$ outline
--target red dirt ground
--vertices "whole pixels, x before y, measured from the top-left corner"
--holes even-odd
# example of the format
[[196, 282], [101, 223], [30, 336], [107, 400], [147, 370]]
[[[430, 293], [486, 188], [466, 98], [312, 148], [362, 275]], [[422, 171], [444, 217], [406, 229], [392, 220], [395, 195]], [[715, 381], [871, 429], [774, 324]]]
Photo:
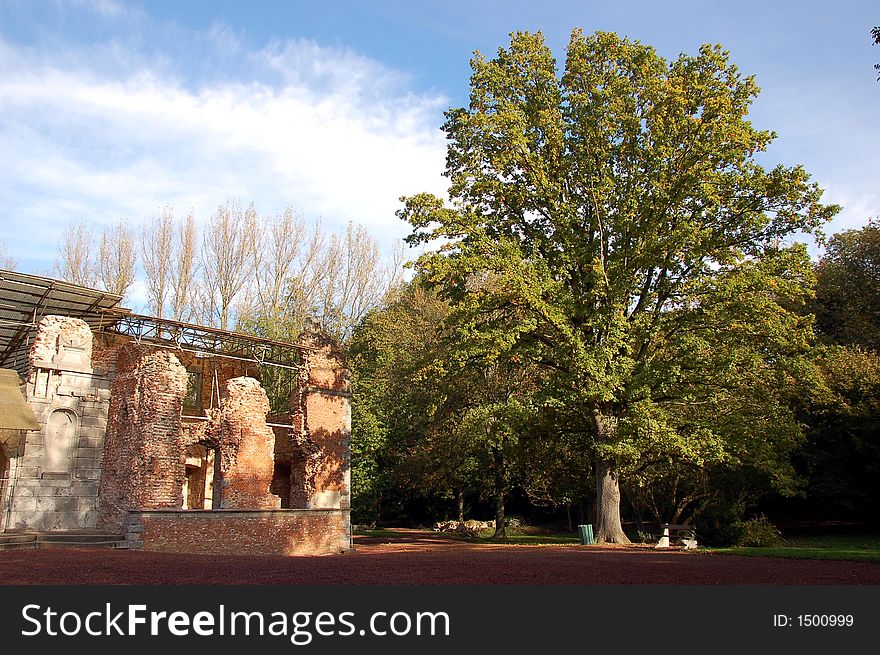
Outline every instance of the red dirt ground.
[[637, 547], [484, 545], [449, 540], [434, 533], [399, 530], [399, 537], [383, 538], [355, 537], [355, 550], [344, 554], [318, 557], [192, 555], [81, 548], [0, 551], [0, 584], [160, 585], [165, 584], [207, 585], [295, 584], [588, 584], [811, 585], [880, 585], [880, 563], [800, 560], [734, 556]]

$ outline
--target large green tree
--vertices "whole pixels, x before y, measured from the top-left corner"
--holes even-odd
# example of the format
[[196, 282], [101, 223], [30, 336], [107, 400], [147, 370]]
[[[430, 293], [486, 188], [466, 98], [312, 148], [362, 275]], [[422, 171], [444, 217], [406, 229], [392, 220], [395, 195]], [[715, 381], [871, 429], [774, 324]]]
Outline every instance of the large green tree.
[[829, 346], [824, 348], [819, 357], [823, 381], [821, 392], [814, 395], [806, 406], [806, 421], [811, 425], [806, 442], [796, 455], [795, 462], [806, 479], [805, 502], [812, 516], [830, 519], [856, 519], [876, 521], [880, 516], [880, 354], [857, 347]]
[[[619, 475], [628, 469], [646, 443], [679, 457], [725, 459], [731, 452], [761, 443], [760, 422], [773, 419], [753, 406], [745, 440], [723, 402], [755, 384], [771, 393], [778, 383], [794, 379], [811, 330], [803, 307], [812, 272], [804, 248], [780, 246], [790, 234], [815, 231], [836, 209], [820, 203], [821, 191], [800, 166], [765, 169], [755, 161], [775, 134], [755, 129], [745, 117], [758, 89], [753, 78], [741, 75], [720, 46], [703, 46], [697, 54], [666, 61], [650, 47], [605, 32], [587, 36], [574, 31], [561, 75], [541, 34], [516, 33], [491, 61], [477, 53], [472, 61], [470, 104], [446, 113], [451, 207], [427, 193], [405, 198], [399, 215], [413, 226], [410, 243], [435, 243], [418, 261], [418, 269], [450, 299], [463, 351], [491, 359], [526, 358], [542, 367], [546, 379], [537, 404], [557, 410], [561, 428], [580, 431], [595, 463], [598, 540], [626, 542], [621, 524]], [[705, 409], [689, 416], [689, 405]]]

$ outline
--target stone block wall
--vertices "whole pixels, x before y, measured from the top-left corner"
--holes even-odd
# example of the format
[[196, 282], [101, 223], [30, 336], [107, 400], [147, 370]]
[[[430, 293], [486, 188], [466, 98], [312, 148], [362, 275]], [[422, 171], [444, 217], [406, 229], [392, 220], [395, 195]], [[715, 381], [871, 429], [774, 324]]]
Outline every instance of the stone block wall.
[[31, 372], [25, 386], [25, 395], [40, 424], [40, 430], [28, 431], [20, 443], [16, 453], [10, 453], [9, 479], [6, 485], [7, 503], [0, 510], [6, 510], [4, 529], [28, 529], [52, 531], [93, 529], [97, 524], [98, 491], [104, 435], [109, 410], [110, 380], [105, 374], [92, 368], [92, 333], [85, 321], [49, 315], [40, 322], [30, 353]]

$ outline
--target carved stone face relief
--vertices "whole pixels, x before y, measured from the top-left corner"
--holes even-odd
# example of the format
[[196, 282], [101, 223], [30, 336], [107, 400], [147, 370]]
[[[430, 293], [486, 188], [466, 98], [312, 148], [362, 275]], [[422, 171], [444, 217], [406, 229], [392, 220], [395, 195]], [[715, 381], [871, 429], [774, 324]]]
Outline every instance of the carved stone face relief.
[[85, 351], [88, 344], [89, 335], [78, 332], [64, 331], [59, 336], [59, 346], [66, 349], [71, 349]]
[[56, 410], [51, 414], [46, 426], [46, 431], [44, 443], [43, 473], [58, 473], [69, 472], [71, 455], [74, 443], [77, 424], [77, 417], [73, 412], [66, 410]]
[[53, 363], [63, 369], [77, 371], [87, 371], [91, 369], [91, 333], [86, 325], [67, 325], [62, 328], [58, 335], [57, 342], [57, 352], [53, 359]]

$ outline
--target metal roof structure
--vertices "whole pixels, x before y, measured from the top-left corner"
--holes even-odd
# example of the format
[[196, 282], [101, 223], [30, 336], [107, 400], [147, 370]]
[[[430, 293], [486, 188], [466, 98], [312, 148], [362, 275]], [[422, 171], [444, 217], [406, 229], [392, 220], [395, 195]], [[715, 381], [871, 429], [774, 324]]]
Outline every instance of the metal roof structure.
[[47, 315], [67, 316], [82, 319], [95, 331], [99, 331], [109, 323], [128, 313], [126, 309], [118, 307], [122, 296], [49, 278], [0, 269], [0, 368], [13, 368], [23, 375], [28, 367], [28, 352], [40, 320]]
[[298, 369], [302, 363], [301, 352], [311, 349], [303, 346], [210, 327], [201, 326], [155, 317], [127, 313], [103, 324], [99, 331], [119, 334], [131, 337], [136, 342], [144, 341], [162, 347], [194, 353], [198, 356], [214, 356], [251, 362], [262, 365]]
[[96, 332], [114, 333], [127, 336], [138, 342], [147, 342], [160, 347], [192, 352], [202, 356], [214, 356], [253, 362], [260, 365], [296, 369], [302, 366], [302, 352], [310, 349], [296, 344], [155, 317], [138, 315], [118, 305], [123, 299], [117, 295], [53, 279], [0, 269], [0, 368], [12, 368], [24, 377], [29, 366], [28, 353], [40, 320], [46, 315], [58, 315], [82, 319]]

